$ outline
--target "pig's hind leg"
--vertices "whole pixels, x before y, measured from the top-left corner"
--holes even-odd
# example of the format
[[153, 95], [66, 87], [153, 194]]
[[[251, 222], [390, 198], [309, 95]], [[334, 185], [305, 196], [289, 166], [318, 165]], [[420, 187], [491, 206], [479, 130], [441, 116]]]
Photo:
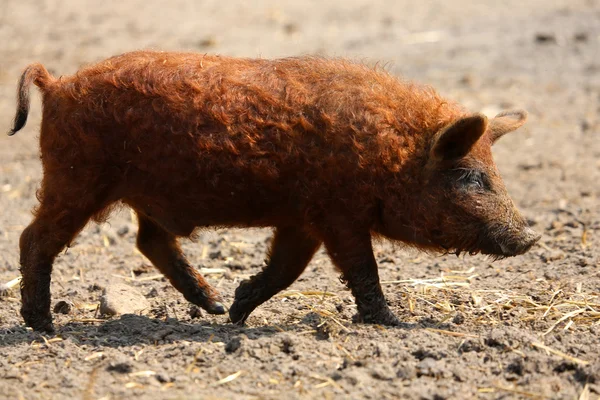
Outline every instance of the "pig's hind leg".
[[369, 231], [362, 234], [349, 230], [347, 231], [339, 231], [326, 235], [324, 242], [329, 255], [336, 266], [342, 273], [341, 279], [346, 282], [354, 297], [358, 308], [358, 322], [397, 326], [401, 324], [395, 315], [389, 309], [380, 285], [377, 265], [373, 253]]
[[84, 187], [80, 182], [95, 182], [90, 176], [83, 174], [88, 179], [78, 179], [71, 173], [60, 170], [54, 172], [45, 171], [38, 197], [41, 205], [36, 209], [34, 219], [20, 236], [20, 268], [22, 276], [21, 288], [22, 304], [20, 312], [27, 325], [38, 331], [53, 332], [52, 316], [50, 311], [51, 299], [50, 288], [52, 267], [55, 258], [73, 239], [92, 217], [100, 216], [109, 204], [106, 187], [91, 184]]
[[269, 255], [267, 266], [258, 274], [242, 282], [235, 292], [235, 300], [229, 311], [230, 318], [233, 323], [243, 324], [252, 311], [258, 306], [268, 300], [273, 296], [293, 283], [304, 270], [320, 245], [321, 241], [308, 235], [297, 227], [281, 227], [276, 229]]
[[211, 314], [224, 314], [226, 311], [218, 292], [208, 284], [205, 280], [189, 263], [183, 254], [177, 242], [177, 237], [160, 226], [152, 220], [138, 212], [139, 228], [137, 239], [137, 247], [169, 280], [174, 287], [183, 294], [188, 301], [201, 307]]

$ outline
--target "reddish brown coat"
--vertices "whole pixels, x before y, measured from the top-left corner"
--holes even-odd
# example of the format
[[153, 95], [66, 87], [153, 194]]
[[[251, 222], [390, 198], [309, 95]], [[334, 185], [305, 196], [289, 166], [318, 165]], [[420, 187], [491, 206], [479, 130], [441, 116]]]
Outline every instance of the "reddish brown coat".
[[[431, 179], [431, 152], [438, 133], [469, 115], [463, 108], [440, 97], [433, 89], [399, 80], [383, 71], [345, 60], [308, 57], [273, 60], [240, 59], [184, 53], [139, 52], [114, 57], [79, 71], [76, 75], [53, 79], [40, 64], [28, 67], [20, 83], [19, 108], [12, 134], [24, 125], [28, 108], [28, 84], [33, 81], [43, 93], [43, 115], [40, 142], [44, 174], [35, 219], [21, 237], [21, 260], [23, 275], [23, 316], [35, 329], [51, 329], [49, 283], [52, 260], [92, 218], [99, 222], [107, 218], [112, 207], [124, 204], [133, 208], [140, 218], [139, 248], [189, 300], [214, 313], [225, 312], [217, 294], [187, 262], [178, 247], [176, 237], [192, 235], [199, 226], [272, 226], [277, 228], [267, 270], [239, 288], [230, 315], [234, 321], [243, 321], [254, 307], [294, 281], [322, 241], [354, 291], [363, 321], [393, 323], [395, 319], [382, 301], [370, 245], [370, 232], [383, 234], [423, 248], [473, 250], [453, 243], [446, 246], [430, 238], [435, 219], [419, 219], [433, 204], [425, 197], [415, 198]], [[477, 116], [478, 129], [467, 151], [492, 169], [491, 135], [477, 142], [486, 129], [487, 120]], [[397, 231], [421, 224], [423, 233], [411, 237], [382, 225], [382, 215], [390, 215], [390, 205], [405, 219]], [[363, 300], [372, 293], [376, 300]]]

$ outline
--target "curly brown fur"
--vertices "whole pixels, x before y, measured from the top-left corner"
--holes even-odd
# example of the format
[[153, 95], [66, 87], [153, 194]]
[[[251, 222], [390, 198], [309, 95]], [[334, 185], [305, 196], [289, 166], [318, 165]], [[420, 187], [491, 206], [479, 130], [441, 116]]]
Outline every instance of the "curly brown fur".
[[[525, 225], [504, 193], [489, 151], [492, 140], [484, 134], [485, 124], [458, 105], [443, 99], [431, 88], [399, 80], [383, 71], [345, 60], [305, 57], [272, 60], [232, 58], [185, 53], [135, 52], [113, 57], [56, 81], [39, 65], [28, 66], [19, 84], [18, 109], [12, 134], [24, 125], [28, 109], [28, 87], [33, 81], [43, 94], [43, 117], [40, 137], [41, 157], [44, 173], [34, 220], [21, 237], [21, 266], [23, 274], [23, 316], [28, 324], [39, 330], [51, 325], [49, 283], [53, 259], [91, 219], [104, 221], [115, 206], [128, 205], [140, 215], [140, 248], [188, 299], [212, 312], [223, 312], [218, 295], [187, 262], [176, 243], [177, 237], [188, 237], [199, 227], [230, 226], [273, 226], [278, 229], [268, 268], [238, 289], [230, 317], [240, 322], [258, 305], [289, 284], [301, 273], [319, 243], [324, 242], [336, 266], [342, 271], [356, 297], [362, 319], [369, 322], [396, 323], [382, 295], [370, 244], [371, 234], [386, 236], [423, 249], [515, 253], [529, 247], [520, 232]], [[458, 179], [449, 172], [458, 165], [462, 168], [485, 168], [501, 192], [497, 199], [488, 199], [488, 209], [472, 213], [474, 197], [449, 186]], [[510, 219], [515, 246], [497, 244], [504, 238], [490, 236], [485, 243], [473, 242], [473, 224], [502, 224]], [[508, 114], [499, 132], [504, 134], [523, 122], [517, 114]], [[503, 215], [489, 207], [508, 204]], [[446, 160], [443, 154], [461, 154], [461, 159]], [[460, 145], [463, 133], [473, 139]], [[294, 263], [285, 251], [299, 255]], [[288, 234], [296, 240], [278, 240]]]

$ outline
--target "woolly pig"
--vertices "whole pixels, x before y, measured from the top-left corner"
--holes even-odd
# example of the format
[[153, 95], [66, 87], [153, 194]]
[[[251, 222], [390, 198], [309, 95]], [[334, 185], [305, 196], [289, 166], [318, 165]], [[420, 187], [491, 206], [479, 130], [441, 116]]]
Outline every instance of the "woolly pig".
[[18, 86], [18, 107], [11, 135], [21, 129], [27, 120], [31, 82], [42, 92], [43, 110], [40, 138], [43, 175], [33, 222], [21, 234], [22, 317], [33, 329], [51, 331], [50, 284], [53, 260], [90, 220], [104, 221], [115, 206], [124, 205], [134, 209], [139, 219], [138, 248], [189, 301], [216, 315], [226, 312], [219, 295], [185, 259], [176, 240], [192, 235], [196, 229], [211, 227], [274, 227], [274, 235], [265, 270], [238, 286], [229, 314], [232, 321], [242, 323], [256, 307], [293, 282], [301, 273], [322, 243], [356, 299], [359, 321], [390, 325], [398, 324], [382, 293], [371, 243], [372, 236], [380, 236], [428, 251], [482, 253], [501, 258], [525, 253], [538, 239], [510, 200], [493, 160], [490, 147], [503, 135], [520, 127], [527, 117], [524, 111], [504, 112], [491, 120], [440, 97], [434, 90], [394, 78], [385, 72], [345, 60], [306, 57], [271, 60], [233, 58], [184, 53], [136, 52], [117, 56], [55, 80], [39, 63], [27, 67]]

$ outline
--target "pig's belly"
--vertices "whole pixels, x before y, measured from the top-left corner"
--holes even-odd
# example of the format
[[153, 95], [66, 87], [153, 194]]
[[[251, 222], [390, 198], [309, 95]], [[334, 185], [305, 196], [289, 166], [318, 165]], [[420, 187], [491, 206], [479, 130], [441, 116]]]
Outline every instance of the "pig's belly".
[[179, 190], [169, 190], [160, 194], [142, 195], [133, 196], [122, 199], [124, 203], [140, 213], [155, 221], [168, 231], [178, 236], [190, 236], [196, 228], [225, 226], [240, 227], [250, 227], [273, 226], [283, 223], [283, 219], [292, 219], [293, 215], [285, 205], [283, 199], [277, 200], [260, 194], [247, 192], [203, 193]]

